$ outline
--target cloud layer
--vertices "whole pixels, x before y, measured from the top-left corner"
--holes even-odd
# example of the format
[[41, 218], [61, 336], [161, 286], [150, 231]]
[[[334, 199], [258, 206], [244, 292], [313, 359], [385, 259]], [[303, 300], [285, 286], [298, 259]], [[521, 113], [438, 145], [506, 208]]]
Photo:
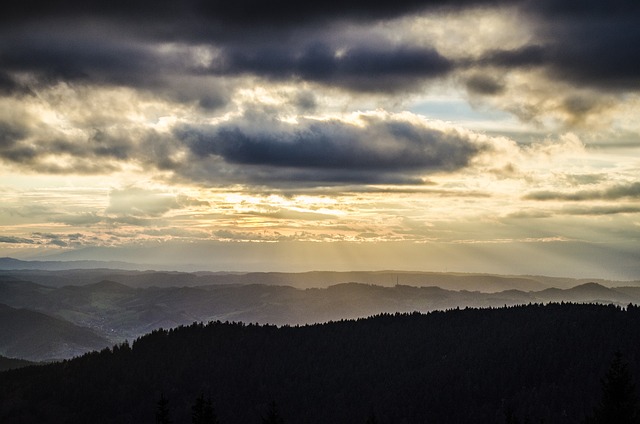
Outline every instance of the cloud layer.
[[[591, 263], [584, 255], [602, 242], [624, 253], [638, 242], [640, 70], [640, 4], [635, 0], [429, 0], [310, 2], [242, 0], [230, 2], [197, 0], [148, 2], [139, 0], [49, 2], [28, 0], [0, 7], [0, 192], [0, 246], [6, 249], [58, 249], [162, 243], [224, 242], [403, 243], [428, 244], [442, 256], [472, 251], [468, 245], [505, 245], [504, 249], [482, 248], [485, 263], [503, 260], [487, 252], [525, 252], [533, 244], [585, 244], [571, 251], [576, 263]], [[416, 253], [416, 270], [427, 257]]]
[[431, 128], [424, 124], [394, 116], [360, 115], [357, 124], [334, 119], [321, 121], [308, 119], [295, 124], [283, 123], [273, 119], [256, 122], [245, 118], [215, 126], [182, 126], [175, 129], [175, 136], [187, 146], [195, 161], [205, 161], [209, 158], [219, 158], [227, 165], [240, 165], [245, 179], [254, 184], [276, 182], [280, 180], [334, 183], [383, 183], [420, 182], [419, 175], [435, 172], [450, 172], [467, 166], [474, 157], [490, 146], [479, 143], [468, 134], [461, 134], [452, 129], [446, 130]]
[[[59, 4], [35, 1], [13, 5], [3, 12], [0, 45], [0, 86], [5, 91], [14, 91], [25, 85], [19, 76], [24, 72], [38, 74], [38, 83], [59, 80], [159, 88], [176, 75], [210, 73], [225, 75], [249, 74], [274, 79], [296, 78], [349, 89], [370, 91], [406, 88], [417, 81], [442, 77], [470, 67], [495, 66], [508, 69], [542, 66], [552, 78], [561, 78], [567, 83], [594, 87], [605, 90], [637, 88], [640, 63], [634, 50], [640, 39], [640, 9], [634, 0], [617, 0], [614, 5], [598, 0], [559, 5], [552, 1], [444, 0], [395, 2], [338, 2], [308, 3], [303, 7], [290, 1], [264, 3], [258, 1], [222, 2], [185, 1], [178, 4], [163, 1], [149, 8], [147, 2], [66, 2]], [[470, 52], [466, 57], [454, 57], [429, 45], [419, 44], [407, 34], [381, 35], [367, 28], [420, 13], [457, 13], [478, 8], [499, 12], [506, 8], [515, 8], [531, 30], [529, 42], [514, 50], [487, 49], [480, 57]], [[474, 34], [471, 28], [468, 33], [469, 42]], [[70, 27], [69, 22], [81, 22]]]

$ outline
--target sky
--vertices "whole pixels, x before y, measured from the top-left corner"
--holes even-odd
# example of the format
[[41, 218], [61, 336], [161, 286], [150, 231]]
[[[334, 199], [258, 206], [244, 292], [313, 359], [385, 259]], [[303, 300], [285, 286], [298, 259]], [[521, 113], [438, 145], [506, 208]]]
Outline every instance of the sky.
[[530, 274], [640, 280], [640, 21], [640, 3], [636, 0], [519, 0], [271, 1], [143, 0], [51, 1], [25, 0], [0, 6], [0, 255], [24, 259], [103, 259], [217, 270], [369, 270], [390, 269]]

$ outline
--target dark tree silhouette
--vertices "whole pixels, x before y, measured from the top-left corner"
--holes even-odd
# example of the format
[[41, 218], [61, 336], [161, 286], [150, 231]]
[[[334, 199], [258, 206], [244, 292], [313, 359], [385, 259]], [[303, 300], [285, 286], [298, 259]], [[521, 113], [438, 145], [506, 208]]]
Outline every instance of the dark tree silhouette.
[[365, 423], [366, 424], [378, 424], [378, 421], [375, 414], [373, 413], [371, 413]]
[[209, 397], [206, 401], [204, 406], [203, 423], [204, 424], [219, 424], [219, 421], [215, 412], [211, 398]]
[[628, 368], [628, 364], [624, 361], [621, 352], [616, 352], [610, 367], [605, 377], [602, 381], [602, 400], [594, 412], [594, 416], [586, 421], [591, 424], [625, 424], [640, 423], [640, 416], [638, 409], [638, 400], [632, 376]]
[[168, 399], [164, 395], [164, 393], [161, 393], [161, 397], [157, 403], [156, 414], [156, 424], [171, 424], [172, 422], [170, 418], [169, 407], [169, 403]]
[[505, 424], [520, 424], [520, 422], [518, 418], [511, 407], [508, 407], [505, 412]]
[[219, 424], [217, 417], [214, 410], [213, 405], [211, 398], [206, 399], [205, 401], [203, 393], [196, 400], [195, 404], [192, 407], [192, 424]]
[[[0, 376], [0, 423], [44, 424], [133, 423], [154, 422], [154, 412], [160, 412], [158, 422], [191, 423], [192, 407], [201, 392], [205, 395], [196, 409], [206, 415], [208, 395], [214, 400], [215, 414], [222, 423], [253, 423], [268, 422], [364, 424], [373, 411], [380, 423], [438, 423], [457, 424], [512, 423], [578, 424], [597, 411], [603, 423], [607, 408], [598, 408], [601, 397], [608, 406], [621, 396], [606, 395], [622, 385], [622, 393], [634, 393], [628, 373], [640, 372], [640, 310], [609, 305], [533, 304], [513, 307], [440, 311], [423, 314], [384, 314], [371, 318], [297, 327], [215, 322], [155, 331], [135, 341], [129, 348], [106, 349], [67, 361], [2, 372]], [[609, 378], [605, 378], [616, 348], [624, 352], [628, 370], [620, 359], [614, 363]], [[276, 398], [281, 411], [267, 415], [270, 401]], [[169, 400], [156, 409], [161, 390]], [[504, 412], [510, 406], [511, 417]]]
[[275, 401], [272, 401], [269, 405], [269, 409], [266, 416], [262, 418], [262, 424], [284, 424], [284, 421], [280, 415]]

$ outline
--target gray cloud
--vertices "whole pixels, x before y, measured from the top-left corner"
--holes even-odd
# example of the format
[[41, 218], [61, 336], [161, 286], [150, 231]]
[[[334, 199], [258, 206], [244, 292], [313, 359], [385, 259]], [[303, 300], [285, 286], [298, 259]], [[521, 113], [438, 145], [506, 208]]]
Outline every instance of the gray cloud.
[[538, 66], [546, 64], [549, 61], [547, 47], [536, 44], [531, 45], [526, 45], [516, 49], [504, 50], [492, 50], [484, 53], [482, 57], [479, 59], [478, 64], [483, 65], [489, 65], [507, 68], [516, 68]]
[[492, 77], [488, 75], [478, 74], [473, 75], [466, 80], [466, 86], [468, 91], [475, 94], [488, 95], [494, 95], [499, 94], [503, 92], [505, 88], [503, 83]]
[[28, 134], [27, 128], [22, 126], [15, 122], [0, 121], [0, 154], [2, 154], [1, 152], [9, 151], [20, 140], [24, 139]]
[[307, 90], [298, 92], [292, 102], [296, 107], [299, 111], [306, 112], [311, 112], [315, 110], [317, 106], [317, 101], [316, 97], [313, 92]]
[[34, 240], [19, 237], [5, 236], [0, 236], [0, 243], [17, 244], [35, 244]]
[[30, 133], [28, 128], [20, 123], [15, 121], [11, 122], [4, 121], [0, 121], [0, 158], [11, 162], [20, 163], [26, 163], [34, 160], [38, 153], [35, 146], [23, 143]]
[[27, 244], [41, 247], [45, 246], [68, 247], [79, 247], [93, 245], [104, 242], [99, 238], [79, 233], [57, 233], [35, 232], [30, 234], [29, 238], [14, 237], [8, 236], [0, 236], [0, 243], [21, 244]]
[[303, 120], [298, 124], [286, 124], [272, 120], [257, 124], [242, 120], [215, 126], [203, 126], [183, 125], [175, 129], [175, 134], [190, 150], [196, 160], [205, 160], [212, 157], [222, 159], [227, 166], [243, 165], [243, 177], [254, 183], [279, 180], [284, 181], [339, 183], [416, 183], [422, 181], [415, 176], [421, 173], [440, 171], [453, 171], [467, 166], [472, 158], [489, 147], [472, 141], [468, 136], [455, 132], [430, 128], [399, 119], [384, 119], [373, 116], [366, 116], [362, 127], [336, 120], [321, 121]]
[[257, 131], [242, 124], [208, 127], [183, 126], [176, 131], [177, 136], [188, 144], [192, 152], [197, 156], [217, 155], [232, 163], [301, 168], [387, 170], [434, 169], [454, 170], [467, 165], [469, 159], [479, 152], [479, 148], [460, 135], [427, 128], [421, 128], [408, 122], [396, 121], [383, 121], [373, 118], [364, 129], [338, 120], [322, 121], [306, 121], [300, 125], [282, 125], [274, 131], [268, 128]]
[[[16, 163], [30, 165], [41, 172], [50, 173], [66, 173], [70, 172], [91, 174], [98, 172], [114, 170], [113, 166], [100, 160], [110, 158], [122, 160], [127, 159], [132, 149], [131, 143], [123, 140], [106, 139], [100, 136], [100, 132], [88, 140], [84, 141], [66, 139], [61, 137], [49, 139], [40, 139], [27, 128], [15, 122], [0, 122], [0, 158]], [[41, 163], [39, 159], [48, 155], [68, 155], [75, 159], [72, 164]], [[80, 159], [94, 158], [99, 160], [90, 162]]]
[[100, 0], [89, 2], [70, 0], [61, 4], [37, 0], [29, 0], [11, 5], [0, 14], [0, 22], [6, 25], [19, 25], [27, 22], [49, 20], [71, 16], [87, 19], [103, 18], [110, 21], [121, 20], [122, 24], [147, 36], [182, 37], [197, 38], [216, 34], [216, 26], [226, 30], [250, 30], [257, 27], [262, 30], [269, 28], [272, 32], [284, 27], [319, 24], [335, 20], [348, 20], [362, 22], [393, 18], [409, 13], [431, 8], [446, 9], [504, 3], [499, 0], [428, 0], [371, 1], [358, 0], [311, 2], [301, 4], [292, 0], [277, 0], [266, 3], [260, 0], [240, 0], [232, 2], [223, 2], [200, 0], [188, 0], [177, 2], [163, 0], [154, 3], [152, 8], [145, 0], [115, 1]]
[[292, 50], [290, 46], [282, 45], [261, 46], [250, 49], [229, 48], [223, 54], [221, 59], [213, 64], [211, 72], [225, 74], [251, 73], [277, 79], [296, 78], [365, 91], [391, 91], [403, 88], [414, 87], [417, 80], [442, 76], [448, 74], [454, 67], [452, 62], [438, 53], [435, 49], [406, 46], [374, 46], [358, 45], [347, 48], [343, 47], [335, 48], [323, 43], [316, 43], [305, 47], [300, 51]]
[[0, 96], [5, 96], [19, 94], [27, 94], [31, 91], [23, 85], [18, 82], [11, 76], [6, 72], [0, 71]]
[[582, 215], [593, 216], [606, 215], [629, 214], [635, 214], [640, 213], [640, 206], [620, 205], [622, 206], [602, 206], [582, 208], [564, 208], [562, 211], [563, 213], [571, 215]]
[[640, 58], [636, 52], [636, 47], [640, 42], [640, 6], [636, 0], [617, 0], [613, 2], [601, 0], [593, 0], [560, 2], [552, 0], [534, 1], [523, 0], [514, 3], [519, 3], [521, 11], [534, 23], [535, 36], [530, 44], [514, 50], [498, 50], [485, 53], [479, 63], [508, 68], [539, 66], [544, 66], [553, 78], [560, 78], [571, 84], [598, 88], [606, 90], [637, 89], [640, 82]]
[[[154, 92], [158, 95], [183, 103], [196, 103], [203, 109], [214, 110], [225, 106], [229, 101], [228, 87], [200, 76], [187, 47], [165, 51], [158, 49], [157, 44], [167, 40], [139, 38], [115, 26], [104, 28], [98, 24], [95, 29], [88, 29], [81, 25], [71, 31], [65, 23], [52, 23], [54, 29], [45, 31], [36, 26], [18, 30], [9, 36], [0, 31], [0, 94], [30, 93], [34, 90], [61, 82], [107, 86], [125, 86]], [[13, 73], [28, 73], [34, 76], [30, 81], [31, 87], [19, 84], [9, 76]]]
[[[107, 120], [78, 118], [75, 134], [71, 135], [60, 132], [58, 128], [32, 118], [30, 127], [23, 126], [17, 122], [8, 122], [0, 121], [0, 159], [16, 164], [24, 168], [46, 174], [83, 174], [87, 175], [113, 172], [120, 170], [125, 163], [137, 163], [145, 167], [165, 170], [174, 168], [177, 164], [170, 158], [176, 151], [176, 141], [171, 137], [151, 129], [133, 128], [124, 120], [111, 122]], [[64, 160], [50, 161], [51, 157], [64, 157]], [[49, 133], [51, 138], [45, 138]]]
[[[353, 1], [306, 4], [304, 8], [288, 0], [265, 3], [252, 0], [229, 3], [205, 3], [198, 0], [156, 3], [152, 11], [142, 1], [85, 3], [74, 0], [54, 6], [46, 2], [26, 1], [0, 14], [0, 96], [27, 92], [29, 83], [47, 85], [63, 81], [75, 84], [130, 86], [175, 101], [195, 104], [212, 111], [231, 103], [235, 76], [244, 74], [280, 81], [307, 81], [353, 91], [384, 93], [418, 90], [425, 81], [447, 77], [462, 69], [467, 78], [460, 78], [472, 94], [495, 96], [506, 93], [505, 84], [489, 72], [507, 75], [510, 70], [536, 67], [570, 83], [597, 87], [593, 95], [561, 95], [559, 108], [574, 124], [604, 107], [597, 90], [636, 90], [640, 85], [640, 60], [634, 49], [640, 42], [640, 8], [635, 0], [616, 0], [614, 8], [602, 1], [570, 2], [570, 9], [550, 0], [508, 2], [530, 21], [534, 31], [530, 43], [512, 50], [488, 50], [473, 57], [447, 57], [445, 52], [403, 37], [381, 36], [368, 39], [365, 25], [347, 30], [351, 24], [374, 23], [422, 10], [455, 11], [478, 5], [497, 8], [507, 1], [449, 0], [382, 2]], [[121, 162], [135, 162], [141, 166], [176, 172], [176, 176], [200, 181], [284, 183], [298, 181], [302, 184], [420, 183], [422, 173], [463, 168], [479, 151], [478, 145], [452, 133], [415, 128], [406, 123], [369, 123], [364, 129], [337, 122], [303, 122], [300, 126], [270, 125], [255, 129], [242, 120], [218, 126], [185, 125], [174, 130], [179, 143], [153, 132], [132, 135], [111, 133], [99, 124], [87, 141], [69, 140], [53, 134], [47, 140], [12, 122], [0, 122], [0, 159], [50, 173], [96, 173], [117, 171]], [[315, 94], [307, 93], [291, 101], [301, 111], [310, 112], [318, 105]], [[534, 119], [541, 111], [527, 105], [507, 108], [524, 119]], [[185, 145], [195, 162], [187, 164], [175, 151]], [[70, 156], [63, 164], [40, 160], [46, 156]], [[200, 60], [192, 50], [202, 49], [206, 54]], [[531, 196], [546, 197], [543, 192]], [[25, 74], [31, 77], [18, 81]]]
[[596, 200], [616, 200], [625, 198], [640, 199], [640, 182], [627, 184], [618, 184], [602, 190], [583, 190], [570, 193], [551, 191], [539, 191], [530, 193], [524, 197], [525, 199], [546, 201], [551, 200], [581, 201]]
[[[67, 239], [67, 235], [63, 235], [50, 233], [35, 232], [32, 233], [32, 237], [35, 242], [39, 244], [48, 245], [52, 245], [60, 247], [65, 247], [70, 246], [68, 242], [63, 239]], [[74, 235], [76, 240], [78, 235]]]
[[[238, 5], [227, 2], [223, 4], [188, 1], [179, 4], [157, 3], [152, 9], [136, 1], [116, 6], [100, 1], [90, 6], [71, 1], [53, 8], [44, 3], [27, 12], [18, 6], [2, 16], [0, 23], [6, 24], [0, 31], [0, 89], [6, 93], [19, 89], [9, 74], [29, 72], [37, 76], [39, 84], [50, 84], [62, 81], [107, 85], [124, 85], [161, 92], [185, 75], [197, 76], [206, 70], [214, 74], [233, 75], [244, 73], [279, 79], [294, 77], [359, 90], [392, 90], [408, 86], [418, 78], [431, 78], [445, 74], [452, 69], [452, 64], [433, 49], [404, 45], [372, 46], [361, 43], [351, 44], [343, 56], [335, 56], [335, 48], [326, 47], [336, 38], [315, 24], [322, 21], [344, 22], [348, 20], [360, 22], [394, 17], [413, 10], [455, 4], [447, 0], [432, 0], [428, 2], [411, 0], [392, 5], [359, 2], [321, 3], [314, 8], [310, 3], [303, 8], [288, 1], [271, 2], [266, 9], [262, 2]], [[189, 52], [189, 46], [209, 46], [221, 50], [222, 58], [209, 67], [195, 62]], [[195, 100], [205, 109], [218, 108], [229, 100], [227, 95], [198, 95], [192, 91], [189, 101]], [[175, 42], [179, 48], [166, 50], [157, 46]], [[488, 3], [484, 0], [467, 0], [463, 4]], [[174, 98], [179, 98], [181, 90], [170, 90]], [[237, 19], [235, 6], [239, 7], [242, 19]], [[71, 27], [68, 22], [82, 22]]]
[[[588, 123], [587, 119], [612, 106], [615, 101], [611, 96], [625, 96], [629, 91], [636, 92], [640, 89], [640, 57], [636, 52], [636, 46], [640, 44], [640, 6], [636, 0], [616, 0], [612, 2], [601, 0], [568, 1], [543, 0], [539, 1], [517, 0], [511, 3], [531, 28], [532, 33], [529, 42], [516, 48], [486, 50], [477, 57], [468, 57], [459, 61], [458, 66], [475, 70], [482, 75], [500, 74], [508, 76], [509, 72], [534, 70], [550, 81], [561, 81], [569, 86], [556, 93], [560, 102], [557, 112], [565, 114], [565, 122], [569, 126]], [[540, 109], [540, 103], [533, 102], [529, 104], [513, 105], [504, 108], [525, 121], [536, 121], [539, 115], [550, 111]], [[485, 80], [470, 80], [466, 81], [468, 91], [474, 94], [492, 96], [500, 93], [500, 86], [493, 86]], [[572, 93], [572, 88], [582, 90]]]
[[[62, 31], [47, 34], [37, 33], [17, 34], [20, 40], [0, 39], [0, 56], [4, 68], [11, 71], [34, 71], [46, 79], [77, 80], [91, 80], [95, 82], [116, 83], [124, 82], [134, 77], [140, 77], [147, 71], [147, 80], [156, 74], [149, 72], [159, 65], [160, 58], [142, 45], [117, 39], [105, 39], [93, 36], [88, 33], [81, 35]], [[165, 69], [168, 63], [163, 63]], [[142, 84], [142, 79], [137, 83]]]
[[[0, 16], [0, 93], [11, 93], [22, 88], [10, 76], [16, 72], [31, 72], [38, 76], [41, 84], [58, 80], [130, 86], [161, 92], [182, 76], [209, 72], [219, 75], [249, 74], [274, 79], [296, 78], [361, 91], [381, 91], [406, 90], [421, 81], [448, 75], [459, 67], [494, 66], [505, 68], [544, 67], [553, 76], [571, 83], [613, 90], [636, 89], [640, 80], [640, 59], [634, 49], [640, 42], [640, 8], [635, 0], [617, 0], [612, 4], [603, 0], [572, 1], [563, 6], [552, 0], [404, 0], [392, 2], [354, 0], [343, 2], [307, 2], [303, 6], [291, 0], [268, 2], [249, 0], [230, 2], [207, 2], [200, 0], [178, 2], [160, 1], [151, 6], [141, 0], [114, 3], [101, 0], [89, 3], [72, 0], [59, 4], [33, 0], [5, 7]], [[502, 5], [518, 8], [523, 18], [532, 23], [534, 33], [530, 43], [513, 50], [494, 50], [455, 61], [432, 48], [414, 46], [407, 40], [356, 41], [347, 39], [342, 30], [352, 24], [374, 23], [424, 11], [456, 12], [477, 6], [494, 7], [498, 14]], [[185, 50], [191, 46], [211, 46], [221, 53], [210, 65], [196, 64]], [[201, 95], [194, 91], [188, 97], [206, 109], [218, 109], [230, 99], [226, 93]], [[497, 94], [499, 86], [472, 79], [467, 86], [479, 94]], [[157, 47], [172, 43], [182, 47], [169, 51]], [[177, 99], [181, 90], [169, 90]]]
[[566, 182], [574, 186], [578, 186], [588, 184], [597, 184], [602, 182], [606, 180], [608, 176], [601, 174], [568, 174], [564, 176]]

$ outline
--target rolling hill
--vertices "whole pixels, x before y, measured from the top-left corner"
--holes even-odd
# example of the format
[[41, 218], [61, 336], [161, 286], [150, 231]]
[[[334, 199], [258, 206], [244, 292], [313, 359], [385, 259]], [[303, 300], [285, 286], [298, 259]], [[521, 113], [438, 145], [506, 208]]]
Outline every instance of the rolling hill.
[[15, 369], [37, 364], [36, 363], [28, 361], [21, 359], [11, 358], [5, 357], [0, 355], [0, 372]]
[[110, 344], [107, 340], [89, 329], [80, 327], [69, 322], [37, 312], [25, 309], [15, 309], [0, 303], [0, 355], [36, 361], [46, 361], [76, 356], [94, 350], [102, 348]]
[[[195, 322], [226, 321], [283, 325], [297, 325], [366, 317], [381, 313], [385, 313], [444, 310], [460, 307], [496, 307], [535, 303], [564, 302], [590, 302], [621, 305], [640, 304], [640, 288], [634, 287], [611, 288], [595, 283], [586, 283], [567, 289], [551, 288], [529, 291], [511, 289], [498, 292], [486, 292], [463, 290], [449, 290], [438, 287], [401, 285], [386, 286], [358, 283], [341, 283], [322, 288], [299, 289], [294, 287], [264, 284], [218, 284], [212, 285], [161, 287], [155, 286], [134, 288], [121, 282], [129, 279], [91, 281], [97, 274], [90, 270], [85, 284], [50, 287], [19, 279], [12, 275], [0, 275], [0, 301], [14, 308], [23, 308], [39, 312], [91, 330], [112, 344], [134, 339], [157, 328], [170, 328]], [[158, 273], [136, 274], [136, 278], [154, 276]], [[76, 354], [77, 350], [71, 349], [66, 355]], [[199, 278], [194, 274], [187, 274], [192, 278]], [[170, 274], [161, 273], [163, 279]]]

